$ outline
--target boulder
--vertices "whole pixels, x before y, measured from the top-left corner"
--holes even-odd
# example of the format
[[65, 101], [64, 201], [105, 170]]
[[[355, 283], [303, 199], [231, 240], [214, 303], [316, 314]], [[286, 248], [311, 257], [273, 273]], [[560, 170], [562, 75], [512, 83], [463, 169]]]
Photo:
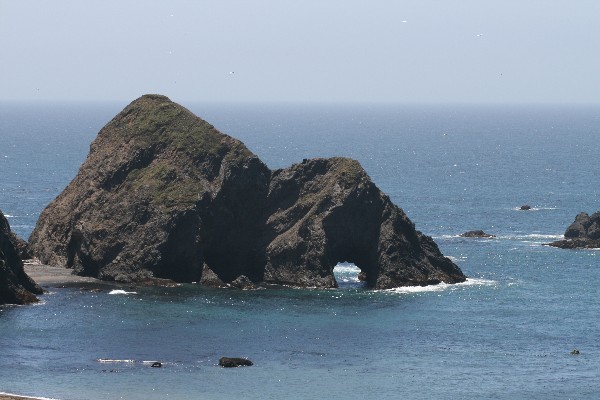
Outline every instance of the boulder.
[[244, 358], [236, 358], [222, 357], [219, 361], [219, 366], [226, 368], [232, 368], [246, 366], [252, 366], [253, 362], [248, 359]]
[[600, 212], [596, 212], [590, 216], [586, 212], [582, 212], [576, 216], [575, 220], [565, 231], [563, 240], [556, 241], [548, 244], [550, 246], [566, 249], [589, 248], [600, 248]]
[[257, 289], [256, 285], [247, 277], [244, 275], [240, 275], [240, 276], [233, 280], [230, 285], [233, 287], [238, 288], [244, 290], [253, 290]]
[[78, 274], [109, 280], [133, 282], [153, 277], [218, 286], [244, 281], [322, 288], [337, 287], [333, 269], [339, 261], [348, 261], [360, 266], [368, 287], [383, 289], [401, 286], [462, 282], [467, 278], [451, 260], [443, 256], [432, 239], [418, 231], [402, 210], [377, 188], [357, 161], [341, 157], [305, 160], [288, 168], [272, 171], [239, 141], [222, 133], [181, 106], [160, 95], [145, 95], [130, 104], [101, 130], [91, 146], [89, 155], [72, 182], [42, 213], [30, 238], [31, 250], [43, 263], [71, 268]]
[[24, 271], [23, 264], [18, 251], [14, 243], [14, 235], [11, 230], [8, 221], [0, 210], [0, 304], [25, 304], [39, 301], [34, 294], [42, 294], [44, 292]]
[[475, 238], [494, 238], [497, 236], [486, 233], [482, 230], [474, 230], [472, 231], [468, 231], [460, 235], [460, 237]]

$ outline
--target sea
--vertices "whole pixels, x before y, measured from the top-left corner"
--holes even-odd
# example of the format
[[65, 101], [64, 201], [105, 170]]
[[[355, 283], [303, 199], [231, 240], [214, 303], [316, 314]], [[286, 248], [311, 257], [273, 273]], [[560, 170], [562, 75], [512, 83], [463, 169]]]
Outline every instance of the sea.
[[[544, 245], [560, 238], [578, 213], [600, 211], [600, 106], [566, 105], [248, 104], [181, 103], [225, 133], [241, 140], [271, 168], [284, 168], [305, 158], [343, 156], [359, 160], [377, 186], [408, 214], [417, 229], [434, 238], [443, 253], [457, 263], [469, 279], [463, 284], [380, 290], [364, 288], [358, 278], [359, 267], [340, 260], [335, 272], [340, 288], [327, 290], [283, 288], [253, 291], [205, 288], [191, 283], [174, 288], [133, 288], [117, 285], [95, 292], [80, 286], [48, 286], [38, 305], [0, 307], [0, 391], [65, 400], [135, 399], [599, 399], [600, 391], [600, 250], [562, 250]], [[42, 209], [73, 179], [97, 133], [127, 103], [4, 103], [0, 103], [0, 206], [16, 234], [28, 238]], [[227, 370], [216, 365], [222, 356], [250, 358], [254, 366]], [[460, 233], [478, 228], [496, 237], [488, 239], [462, 238]], [[163, 363], [161, 368], [150, 367], [155, 360]], [[531, 205], [530, 211], [520, 211], [521, 205]]]

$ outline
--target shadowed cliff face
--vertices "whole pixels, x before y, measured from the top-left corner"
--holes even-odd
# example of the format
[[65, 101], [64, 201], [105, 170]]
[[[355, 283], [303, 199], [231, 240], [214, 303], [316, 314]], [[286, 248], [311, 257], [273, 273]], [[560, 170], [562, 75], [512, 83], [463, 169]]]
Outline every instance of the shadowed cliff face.
[[2, 212], [0, 210], [0, 304], [24, 304], [38, 301], [34, 294], [40, 294], [44, 291], [30, 279], [24, 271], [22, 262], [17, 249], [14, 244], [14, 234], [11, 232], [9, 224]]
[[309, 287], [336, 287], [333, 268], [340, 261], [353, 262], [361, 268], [369, 286], [378, 288], [464, 281], [465, 277], [457, 266], [441, 254], [433, 241], [414, 229], [412, 222], [371, 181], [358, 162], [343, 158], [309, 160], [282, 170], [271, 171], [240, 142], [219, 132], [209, 124], [163, 96], [147, 95], [133, 102], [101, 130], [77, 176], [69, 185], [43, 212], [30, 239], [32, 251], [45, 263], [73, 268], [77, 273], [109, 280], [132, 281], [153, 277], [173, 279], [182, 282], [201, 281], [215, 285], [246, 277], [250, 281]]

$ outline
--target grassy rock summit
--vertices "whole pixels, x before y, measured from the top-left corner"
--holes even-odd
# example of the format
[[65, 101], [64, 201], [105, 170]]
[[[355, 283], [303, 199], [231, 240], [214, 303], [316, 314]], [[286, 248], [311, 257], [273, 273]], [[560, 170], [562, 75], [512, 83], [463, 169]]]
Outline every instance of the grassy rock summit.
[[404, 212], [377, 188], [357, 161], [341, 158], [305, 160], [288, 168], [272, 171], [239, 141], [222, 133], [181, 106], [160, 95], [145, 95], [130, 104], [101, 130], [91, 146], [89, 155], [72, 182], [42, 213], [30, 238], [31, 251], [44, 263], [72, 268], [77, 274], [126, 282], [165, 277], [180, 282], [199, 282], [214, 286], [234, 285], [245, 287], [259, 282], [306, 287], [337, 287], [332, 268], [340, 261], [355, 262], [369, 287], [378, 288], [462, 282], [467, 278], [452, 261], [443, 256], [432, 239], [417, 231]]
[[9, 224], [3, 213], [0, 210], [0, 304], [24, 304], [38, 301], [35, 294], [41, 294], [43, 291], [35, 282], [28, 277], [23, 268], [23, 264], [19, 255], [18, 250], [15, 245], [16, 236], [11, 232]]

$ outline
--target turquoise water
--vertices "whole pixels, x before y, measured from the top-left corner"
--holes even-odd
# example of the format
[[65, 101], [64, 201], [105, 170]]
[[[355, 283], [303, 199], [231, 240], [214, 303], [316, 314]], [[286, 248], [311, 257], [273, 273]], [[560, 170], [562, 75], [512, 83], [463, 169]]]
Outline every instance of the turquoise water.
[[[453, 258], [470, 278], [466, 284], [386, 291], [363, 290], [352, 267], [345, 265], [339, 271], [340, 289], [323, 291], [282, 289], [248, 292], [209, 289], [190, 285], [169, 289], [117, 287], [133, 294], [110, 294], [112, 286], [97, 294], [77, 288], [49, 288], [40, 305], [0, 308], [0, 390], [66, 399], [263, 398], [361, 398], [454, 399], [458, 398], [527, 399], [599, 398], [600, 390], [599, 250], [567, 251], [541, 245], [560, 237], [579, 211], [600, 211], [600, 164], [596, 160], [600, 142], [600, 109], [579, 107], [479, 107], [228, 105], [184, 104], [225, 132], [242, 140], [272, 168], [283, 167], [308, 157], [342, 155], [358, 159], [379, 187], [407, 212], [419, 230], [433, 236], [444, 253]], [[17, 233], [27, 238], [41, 209], [62, 190], [76, 172], [98, 130], [126, 104], [3, 106], [0, 110], [0, 205]], [[229, 370], [215, 366], [221, 356], [244, 356], [254, 360], [254, 367]], [[457, 235], [475, 228], [498, 236], [494, 239], [464, 239]], [[144, 361], [163, 361], [164, 368], [151, 368]], [[522, 204], [532, 205], [532, 212], [517, 211]], [[577, 347], [580, 356], [569, 355]]]

